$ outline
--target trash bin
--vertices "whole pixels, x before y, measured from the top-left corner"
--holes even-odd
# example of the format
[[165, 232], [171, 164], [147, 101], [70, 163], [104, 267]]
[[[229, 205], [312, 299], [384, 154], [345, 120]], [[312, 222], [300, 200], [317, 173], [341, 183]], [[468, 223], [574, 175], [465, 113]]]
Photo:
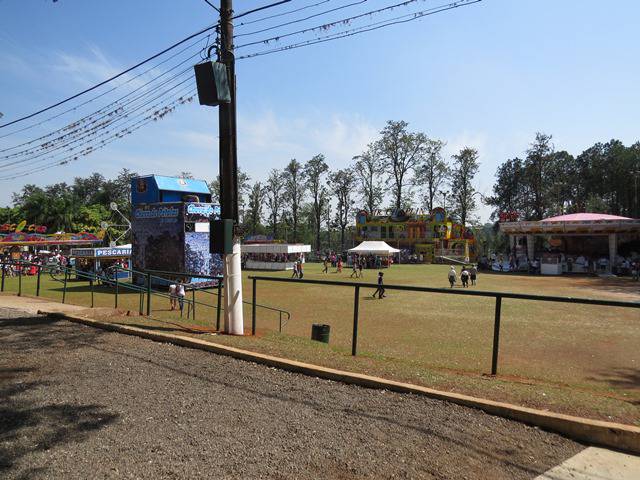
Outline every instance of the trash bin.
[[312, 324], [312, 328], [311, 337], [312, 340], [319, 341], [325, 343], [329, 343], [330, 331], [330, 325], [322, 324]]

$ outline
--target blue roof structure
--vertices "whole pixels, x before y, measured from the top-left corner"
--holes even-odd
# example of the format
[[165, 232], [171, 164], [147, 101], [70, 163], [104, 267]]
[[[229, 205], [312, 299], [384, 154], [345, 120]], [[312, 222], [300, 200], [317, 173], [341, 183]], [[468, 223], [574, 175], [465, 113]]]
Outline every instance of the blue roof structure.
[[148, 175], [131, 178], [131, 196], [133, 205], [142, 204], [168, 202], [183, 202], [185, 195], [194, 195], [198, 197], [198, 202], [207, 203], [211, 203], [211, 193], [207, 184], [204, 180], [192, 179], [154, 175]]

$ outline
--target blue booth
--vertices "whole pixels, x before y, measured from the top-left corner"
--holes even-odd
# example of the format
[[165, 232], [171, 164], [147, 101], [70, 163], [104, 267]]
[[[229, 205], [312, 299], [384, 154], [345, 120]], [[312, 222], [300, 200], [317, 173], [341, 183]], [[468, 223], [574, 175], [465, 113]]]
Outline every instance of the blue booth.
[[[154, 270], [173, 272], [185, 272], [222, 277], [222, 258], [218, 255], [212, 255], [209, 250], [209, 241], [210, 221], [220, 217], [220, 207], [211, 203], [211, 193], [206, 182], [201, 180], [153, 175], [133, 177], [131, 184], [132, 212], [132, 257], [133, 269], [141, 271]], [[188, 283], [209, 284], [217, 283], [195, 276], [187, 280]], [[139, 284], [142, 278], [136, 278]]]

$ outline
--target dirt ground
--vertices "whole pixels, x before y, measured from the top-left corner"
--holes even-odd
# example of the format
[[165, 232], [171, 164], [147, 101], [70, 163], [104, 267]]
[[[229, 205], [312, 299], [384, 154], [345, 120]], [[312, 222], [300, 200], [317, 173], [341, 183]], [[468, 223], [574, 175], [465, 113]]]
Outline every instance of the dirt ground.
[[563, 437], [470, 409], [422, 397], [365, 389], [307, 377], [207, 353], [106, 332], [7, 309], [0, 310], [0, 477], [8, 479], [29, 478], [252, 478], [302, 479], [329, 478], [466, 478], [499, 479], [532, 478], [580, 451], [584, 447]]

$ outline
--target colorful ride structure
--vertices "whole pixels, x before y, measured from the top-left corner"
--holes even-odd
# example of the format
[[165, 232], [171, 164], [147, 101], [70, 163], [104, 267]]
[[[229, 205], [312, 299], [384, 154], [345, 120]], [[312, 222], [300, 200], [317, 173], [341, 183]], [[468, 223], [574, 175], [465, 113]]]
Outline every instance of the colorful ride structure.
[[405, 251], [419, 262], [428, 263], [439, 263], [452, 261], [459, 262], [475, 262], [477, 258], [477, 252], [475, 238], [471, 229], [452, 220], [440, 206], [429, 212], [419, 210], [415, 211], [407, 210], [378, 211], [371, 213], [363, 210], [357, 213], [356, 220], [355, 241], [376, 240], [382, 240], [393, 246]]

